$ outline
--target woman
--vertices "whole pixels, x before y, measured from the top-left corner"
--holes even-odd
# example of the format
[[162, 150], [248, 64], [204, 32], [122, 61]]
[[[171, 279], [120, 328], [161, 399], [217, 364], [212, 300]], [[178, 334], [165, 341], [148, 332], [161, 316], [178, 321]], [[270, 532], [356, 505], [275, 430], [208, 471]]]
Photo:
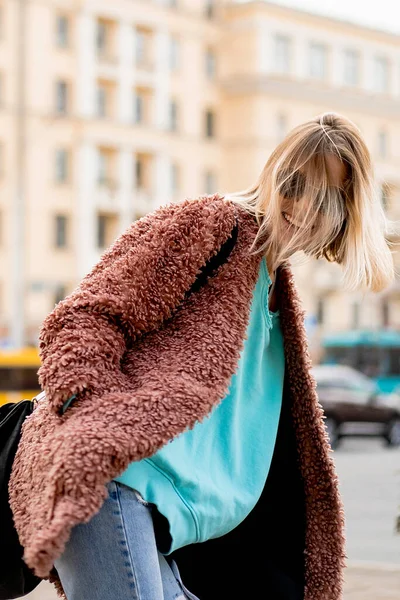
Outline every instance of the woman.
[[111, 247], [73, 293], [57, 306], [45, 320], [40, 333], [40, 382], [46, 396], [26, 422], [10, 482], [11, 505], [27, 564], [41, 577], [49, 578], [69, 600], [157, 600], [267, 597], [273, 599], [337, 600], [341, 598], [344, 561], [343, 513], [334, 466], [310, 367], [301, 307], [287, 260], [297, 251], [342, 264], [346, 287], [381, 290], [393, 280], [393, 262], [385, 237], [385, 219], [379, 202], [374, 196], [370, 155], [356, 125], [338, 114], [325, 114], [294, 129], [271, 155], [255, 187], [235, 195], [203, 197], [163, 207], [132, 225]]

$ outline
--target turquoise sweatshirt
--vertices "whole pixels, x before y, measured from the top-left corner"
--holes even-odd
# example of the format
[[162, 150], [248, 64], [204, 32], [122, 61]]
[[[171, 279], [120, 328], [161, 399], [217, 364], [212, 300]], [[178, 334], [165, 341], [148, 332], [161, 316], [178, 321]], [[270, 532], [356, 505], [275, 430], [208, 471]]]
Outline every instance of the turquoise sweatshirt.
[[269, 471], [276, 438], [282, 400], [285, 361], [279, 313], [270, 313], [268, 306], [268, 290], [271, 282], [265, 260], [262, 260], [258, 279], [254, 290], [246, 338], [237, 369], [231, 380], [228, 394], [211, 412], [207, 418], [168, 443], [150, 458], [132, 463], [116, 480], [138, 491], [145, 501], [155, 504], [160, 513], [167, 518], [172, 542], [170, 548], [163, 554], [168, 554], [184, 546], [224, 535], [241, 523], [255, 506], [261, 494]]

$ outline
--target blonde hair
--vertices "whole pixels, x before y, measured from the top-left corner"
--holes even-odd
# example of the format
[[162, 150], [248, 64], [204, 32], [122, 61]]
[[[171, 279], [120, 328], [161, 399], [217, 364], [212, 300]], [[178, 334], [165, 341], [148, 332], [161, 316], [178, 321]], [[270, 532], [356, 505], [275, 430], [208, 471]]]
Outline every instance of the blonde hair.
[[[244, 191], [225, 195], [226, 199], [233, 201], [255, 216], [259, 227], [258, 233], [251, 249], [253, 253], [271, 254], [274, 258], [273, 270], [296, 252], [303, 250], [305, 235], [309, 241], [305, 254], [340, 264], [343, 269], [343, 283], [348, 290], [369, 289], [376, 292], [383, 290], [394, 280], [394, 266], [388, 238], [391, 223], [386, 217], [380, 201], [375, 191], [371, 156], [358, 128], [352, 121], [335, 113], [325, 113], [294, 128], [271, 154], [255, 185]], [[304, 196], [308, 201], [307, 209], [302, 217], [301, 229], [297, 229], [290, 238], [282, 238], [282, 206], [283, 198], [292, 202]], [[332, 186], [327, 157], [333, 155], [340, 159], [346, 169], [346, 176], [342, 187]]]

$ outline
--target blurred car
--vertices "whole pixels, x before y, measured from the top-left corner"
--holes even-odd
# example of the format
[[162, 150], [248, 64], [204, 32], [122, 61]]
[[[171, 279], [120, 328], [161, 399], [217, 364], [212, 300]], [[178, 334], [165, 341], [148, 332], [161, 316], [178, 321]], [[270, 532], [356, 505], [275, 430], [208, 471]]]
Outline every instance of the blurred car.
[[394, 407], [395, 408], [400, 411], [400, 386], [396, 386], [394, 390], [384, 396], [383, 401], [387, 404]]
[[316, 380], [318, 396], [326, 417], [325, 423], [330, 439], [332, 448], [337, 448], [342, 438], [350, 436], [380, 436], [388, 446], [396, 447], [400, 446], [400, 395], [396, 392], [389, 394], [380, 393], [372, 379], [351, 367], [342, 365], [317, 365], [313, 367], [312, 372]]

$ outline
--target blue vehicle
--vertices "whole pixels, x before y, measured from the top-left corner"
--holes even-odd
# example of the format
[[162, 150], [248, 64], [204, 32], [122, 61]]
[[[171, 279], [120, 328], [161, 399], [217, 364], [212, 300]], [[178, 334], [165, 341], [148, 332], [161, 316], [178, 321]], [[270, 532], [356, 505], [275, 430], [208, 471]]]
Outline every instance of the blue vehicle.
[[387, 394], [400, 390], [400, 331], [386, 329], [384, 330], [351, 330], [325, 336], [321, 341], [323, 354], [320, 364], [334, 364], [347, 365], [356, 369], [373, 379], [380, 393]]

